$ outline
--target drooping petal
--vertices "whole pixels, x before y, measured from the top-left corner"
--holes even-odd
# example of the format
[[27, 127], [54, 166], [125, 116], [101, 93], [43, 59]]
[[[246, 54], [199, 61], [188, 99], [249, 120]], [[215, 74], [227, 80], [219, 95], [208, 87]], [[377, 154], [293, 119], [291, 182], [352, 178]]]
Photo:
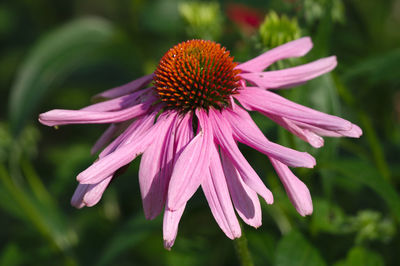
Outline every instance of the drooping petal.
[[[305, 130], [311, 131], [321, 136], [338, 137], [344, 137], [342, 136], [348, 137], [359, 138], [362, 134], [362, 130], [357, 125], [353, 124], [351, 124], [351, 128], [348, 130], [342, 130], [334, 131], [308, 124], [296, 121], [290, 121], [295, 124], [299, 127]], [[290, 119], [286, 119], [284, 120], [288, 120]]]
[[287, 166], [272, 158], [270, 158], [272, 164], [279, 176], [281, 181], [282, 182], [290, 200], [300, 215], [304, 216], [309, 215], [313, 212], [313, 208], [311, 196], [309, 191], [306, 185], [295, 176]]
[[287, 43], [272, 49], [266, 52], [261, 55], [254, 58], [237, 66], [237, 68], [243, 71], [248, 72], [260, 72], [278, 60], [295, 57], [300, 57], [308, 53], [311, 49], [313, 45], [311, 39], [308, 37], [304, 37]]
[[[285, 128], [295, 135], [299, 137], [301, 139], [307, 142], [311, 145], [316, 148], [320, 148], [324, 145], [324, 141], [322, 137], [321, 137], [313, 131], [306, 128], [304, 128], [300, 126], [295, 122], [289, 119], [284, 117], [280, 117], [272, 115], [269, 115], [269, 119], [270, 118], [278, 124]], [[305, 125], [307, 124], [302, 123]]]
[[83, 198], [83, 202], [84, 202], [86, 206], [91, 207], [97, 204], [100, 200], [105, 190], [108, 186], [113, 177], [114, 176], [109, 176], [100, 182], [96, 184], [92, 184], [88, 185], [87, 191], [85, 194]]
[[214, 144], [211, 148], [210, 163], [209, 173], [203, 180], [201, 185], [213, 215], [218, 224], [225, 234], [231, 239], [236, 238], [241, 236], [241, 231], [240, 226], [234, 211], [230, 197], [228, 188], [217, 149]]
[[103, 157], [100, 157], [98, 161], [94, 162], [91, 166], [82, 172], [77, 176], [77, 180], [81, 183], [86, 184], [92, 184], [100, 182], [108, 176], [112, 174], [117, 170], [130, 162], [134, 159], [140, 154], [144, 152], [147, 147], [151, 144], [158, 132], [164, 128], [169, 126], [168, 121], [162, 121], [158, 121], [152, 128], [145, 132], [143, 132], [136, 137], [135, 141], [128, 139], [114, 151], [108, 154]]
[[78, 184], [78, 185], [71, 199], [71, 205], [79, 209], [85, 206], [83, 199], [84, 196], [87, 191], [87, 190], [90, 185], [88, 184]]
[[49, 126], [63, 125], [70, 124], [91, 124], [112, 123], [116, 123], [128, 120], [142, 115], [147, 113], [154, 99], [147, 102], [138, 104], [134, 106], [124, 109], [120, 111], [106, 112], [87, 111], [77, 110], [65, 110], [57, 109], [46, 112], [39, 115], [39, 121], [43, 124]]
[[343, 131], [345, 130], [340, 130], [337, 132], [343, 136], [355, 138], [359, 138], [363, 133], [361, 128], [355, 124], [352, 124], [350, 130]]
[[239, 171], [240, 175], [243, 179], [244, 183], [256, 192], [263, 197], [268, 204], [273, 204], [273, 196], [270, 190], [268, 190], [252, 167], [250, 165], [241, 153], [234, 140], [232, 134], [232, 130], [230, 126], [223, 116], [219, 115], [212, 107], [209, 111], [210, 118], [215, 137], [218, 143], [228, 156], [233, 163], [236, 169]]
[[155, 117], [157, 113], [157, 109], [148, 115], [143, 116], [138, 118], [127, 127], [123, 133], [122, 133], [103, 149], [103, 150], [99, 155], [99, 159], [109, 154], [114, 151], [120, 146], [133, 141], [139, 136], [151, 128], [154, 122]]
[[267, 116], [274, 115], [280, 117], [284, 117], [294, 121], [308, 124], [334, 131], [349, 131], [352, 127], [352, 123], [342, 118], [323, 113], [290, 101], [280, 96], [275, 93], [257, 88], [249, 87], [241, 89], [240, 94], [235, 95], [235, 98], [247, 109], [253, 111], [257, 111]]
[[177, 131], [175, 139], [175, 148], [176, 154], [174, 158], [174, 163], [176, 162], [183, 150], [187, 145], [193, 137], [192, 117], [192, 113], [188, 112], [187, 114], [183, 116], [179, 122]]
[[200, 131], [198, 133], [185, 148], [180, 155], [175, 164], [172, 174], [168, 190], [167, 208], [173, 211], [178, 209], [184, 205], [192, 196], [200, 185], [208, 168], [210, 160], [210, 146], [212, 142], [212, 131], [207, 115], [204, 110], [200, 109], [201, 110], [196, 110], [196, 114], [199, 120]]
[[108, 90], [94, 96], [94, 98], [114, 98], [131, 93], [142, 88], [151, 82], [154, 76], [154, 74], [151, 74], [144, 76], [124, 85]]
[[269, 141], [253, 121], [249, 114], [244, 110], [238, 106], [236, 106], [235, 111], [227, 109], [223, 111], [233, 130], [234, 135], [237, 140], [257, 150], [282, 162], [288, 165], [296, 167], [307, 167], [311, 168], [314, 167], [316, 163], [314, 158], [309, 154], [305, 152], [300, 152], [277, 144]]
[[243, 220], [246, 223], [253, 227], [258, 228], [261, 224], [262, 217], [261, 212], [261, 208], [259, 200], [257, 194], [252, 190], [242, 181], [240, 176], [238, 172], [223, 150], [221, 150], [221, 154], [222, 164], [228, 187], [234, 206], [239, 215]]
[[102, 196], [105, 190], [113, 177], [114, 176], [109, 176], [109, 177], [100, 182], [96, 184], [78, 184], [78, 186], [75, 191], [71, 199], [71, 205], [79, 209], [85, 206], [91, 207], [98, 203]]
[[[163, 231], [164, 247], [169, 250], [174, 244], [177, 233], [180, 220], [185, 208], [186, 204], [183, 205], [183, 206], [175, 211], [171, 211], [166, 207], [164, 212], [163, 227]], [[192, 114], [193, 113], [189, 112], [180, 120], [178, 126], [176, 134], [175, 143], [175, 149], [176, 153], [174, 157], [174, 164], [184, 149], [193, 137], [192, 124]]]
[[170, 250], [174, 243], [177, 235], [179, 222], [186, 206], [186, 204], [183, 205], [183, 206], [175, 211], [172, 211], [167, 209], [164, 211], [163, 224], [163, 237], [164, 247], [169, 250]]
[[[171, 172], [170, 165], [172, 162], [173, 157], [169, 155], [169, 163], [166, 158], [169, 154], [174, 152], [169, 149], [173, 148], [174, 136], [176, 128], [174, 126], [177, 113], [175, 112], [168, 112], [162, 114], [159, 119], [165, 119], [165, 123], [169, 122], [169, 125], [165, 125], [162, 129], [158, 131], [157, 135], [143, 154], [141, 159], [139, 171], [139, 181], [143, 207], [146, 219], [154, 219], [162, 210], [164, 206], [167, 186]], [[171, 116], [169, 119], [165, 118], [162, 116]]]
[[113, 99], [96, 103], [80, 109], [82, 111], [91, 111], [104, 112], [121, 110], [132, 106], [141, 102], [142, 98], [143, 95], [149, 93], [151, 89], [146, 89], [127, 95], [123, 96]]
[[329, 72], [335, 68], [337, 64], [336, 57], [332, 55], [331, 57], [323, 58], [310, 63], [299, 66], [294, 67], [281, 70], [262, 72], [257, 72], [245, 73], [239, 74], [242, 78], [259, 87], [269, 89], [286, 88], [301, 84], [307, 81]]

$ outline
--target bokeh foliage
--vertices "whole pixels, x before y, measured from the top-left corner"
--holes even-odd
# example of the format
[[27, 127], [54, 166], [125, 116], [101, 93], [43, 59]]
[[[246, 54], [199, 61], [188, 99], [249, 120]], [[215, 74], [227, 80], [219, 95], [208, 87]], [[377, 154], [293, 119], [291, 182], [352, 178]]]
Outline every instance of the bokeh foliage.
[[300, 59], [283, 61], [271, 67], [278, 68], [304, 63], [328, 55], [337, 54], [339, 64], [335, 71], [299, 87], [281, 92], [284, 96], [302, 104], [348, 119], [360, 125], [364, 132], [361, 139], [326, 139], [324, 147], [317, 151], [259, 115], [254, 114], [254, 119], [270, 139], [284, 145], [312, 153], [317, 159], [316, 169], [295, 169], [296, 173], [309, 187], [313, 197], [314, 211], [312, 216], [304, 218], [296, 213], [271, 167], [264, 156], [246, 147], [241, 148], [246, 157], [275, 195], [275, 205], [263, 205], [263, 225], [258, 229], [242, 226], [254, 265], [333, 265], [337, 266], [364, 265], [396, 265], [400, 259], [400, 198], [399, 194], [400, 174], [400, 31], [400, 0], [270, 0], [199, 2], [176, 0], [135, 0], [113, 1], [76, 0], [68, 1], [41, 0], [35, 1], [5, 0], [0, 3], [0, 215], [0, 265], [238, 265], [240, 261], [232, 241], [226, 238], [213, 219], [203, 195], [199, 192], [190, 201], [181, 222], [176, 243], [171, 252], [162, 248], [162, 217], [149, 221], [144, 220], [137, 178], [139, 159], [133, 162], [127, 172], [113, 182], [97, 206], [80, 210], [71, 207], [69, 201], [76, 185], [75, 176], [95, 159], [90, 153], [90, 146], [102, 132], [103, 126], [67, 126], [56, 130], [42, 126], [37, 121], [38, 114], [53, 108], [78, 109], [90, 103], [91, 95], [151, 72], [164, 52], [173, 45], [190, 38], [203, 38], [216, 40], [228, 48], [239, 62], [299, 36], [311, 36], [315, 46], [310, 54]]

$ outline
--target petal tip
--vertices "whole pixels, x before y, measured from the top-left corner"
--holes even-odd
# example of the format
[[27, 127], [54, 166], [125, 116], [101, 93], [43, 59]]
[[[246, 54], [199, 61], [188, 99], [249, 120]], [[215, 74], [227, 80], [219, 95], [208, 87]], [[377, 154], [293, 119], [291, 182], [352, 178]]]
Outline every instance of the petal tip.
[[316, 165], [316, 160], [313, 156], [306, 152], [303, 152], [303, 153], [305, 156], [306, 160], [304, 162], [304, 166], [302, 167], [309, 168], [314, 168]]
[[296, 208], [297, 212], [302, 216], [304, 217], [307, 216], [311, 215], [313, 212], [313, 208], [312, 203], [311, 205], [305, 208]]
[[163, 242], [164, 248], [169, 251], [171, 251], [172, 246], [174, 245], [174, 241], [172, 240], [165, 240], [164, 238]]

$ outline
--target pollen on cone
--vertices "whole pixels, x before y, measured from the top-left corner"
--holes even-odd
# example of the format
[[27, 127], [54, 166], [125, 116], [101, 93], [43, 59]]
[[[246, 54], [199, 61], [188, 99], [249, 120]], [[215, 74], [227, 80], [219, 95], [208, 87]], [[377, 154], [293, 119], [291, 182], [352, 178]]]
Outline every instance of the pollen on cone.
[[233, 60], [226, 48], [212, 41], [198, 40], [191, 40], [179, 44], [171, 48], [162, 58], [155, 72], [155, 87], [162, 101], [166, 103], [170, 108], [177, 109], [184, 112], [198, 108], [202, 108], [207, 109], [211, 106], [220, 109], [230, 105], [229, 96], [236, 93], [236, 91], [239, 86], [239, 76], [240, 70], [234, 69], [237, 65]]

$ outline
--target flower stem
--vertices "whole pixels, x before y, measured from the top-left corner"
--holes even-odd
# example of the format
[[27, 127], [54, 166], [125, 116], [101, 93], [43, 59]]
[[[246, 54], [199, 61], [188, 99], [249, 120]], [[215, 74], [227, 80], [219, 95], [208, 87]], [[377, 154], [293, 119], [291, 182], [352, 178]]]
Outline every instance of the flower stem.
[[253, 260], [252, 259], [251, 254], [248, 247], [247, 239], [242, 229], [242, 236], [239, 238], [234, 239], [234, 243], [235, 249], [236, 252], [241, 265], [244, 266], [254, 266]]

